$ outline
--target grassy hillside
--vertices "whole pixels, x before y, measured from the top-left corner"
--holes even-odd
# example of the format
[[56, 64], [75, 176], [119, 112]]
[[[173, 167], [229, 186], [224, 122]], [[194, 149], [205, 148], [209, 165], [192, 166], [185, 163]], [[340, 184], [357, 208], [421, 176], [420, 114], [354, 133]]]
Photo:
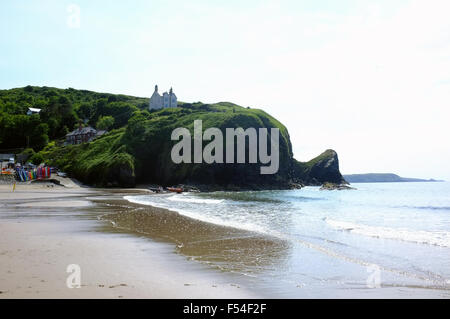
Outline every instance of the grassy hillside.
[[[85, 183], [100, 186], [133, 186], [137, 183], [153, 183], [165, 185], [174, 185], [180, 183], [206, 185], [210, 188], [247, 189], [288, 188], [292, 182], [301, 183], [319, 183], [328, 178], [333, 179], [325, 181], [337, 182], [343, 179], [339, 172], [336, 153], [330, 150], [308, 163], [301, 163], [294, 160], [288, 131], [284, 125], [262, 110], [243, 107], [227, 102], [213, 104], [195, 103], [180, 103], [182, 107], [151, 111], [147, 111], [148, 99], [71, 89], [64, 90], [51, 88], [25, 87], [27, 88], [0, 91], [0, 113], [9, 118], [6, 122], [19, 117], [31, 118], [23, 114], [29, 106], [42, 108], [41, 114], [32, 116], [38, 125], [47, 126], [49, 132], [53, 129], [46, 139], [55, 141], [48, 144], [44, 140], [38, 145], [25, 145], [25, 139], [16, 139], [15, 144], [2, 138], [0, 146], [31, 147], [38, 153], [32, 157], [38, 161], [43, 160], [62, 169]], [[261, 164], [174, 164], [171, 159], [171, 149], [176, 142], [171, 140], [171, 133], [176, 128], [183, 127], [189, 130], [193, 139], [194, 120], [203, 120], [203, 131], [211, 127], [218, 127], [225, 134], [225, 128], [269, 128], [278, 128], [280, 132], [280, 160], [278, 173], [273, 175], [260, 175]], [[113, 122], [110, 132], [90, 143], [64, 146], [56, 141], [64, 137], [66, 132], [73, 129], [80, 120], [95, 127], [97, 123]], [[204, 146], [210, 142], [202, 142]], [[333, 163], [328, 166], [323, 163]]]
[[122, 142], [122, 138], [124, 134], [124, 129], [120, 129], [111, 132], [91, 143], [86, 143], [78, 145], [57, 146], [53, 143], [48, 146], [38, 153], [43, 160], [53, 166], [55, 166], [75, 177], [87, 184], [98, 186], [118, 186], [131, 187], [135, 185], [134, 174], [135, 158], [127, 152], [126, 147]]

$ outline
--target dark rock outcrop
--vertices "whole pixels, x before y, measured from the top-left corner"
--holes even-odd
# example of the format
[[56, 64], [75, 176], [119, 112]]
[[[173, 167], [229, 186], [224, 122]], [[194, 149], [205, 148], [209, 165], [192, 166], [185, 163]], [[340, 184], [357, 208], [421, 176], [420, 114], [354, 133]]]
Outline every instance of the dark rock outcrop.
[[328, 183], [324, 183], [320, 189], [321, 190], [355, 190], [355, 188], [351, 187], [346, 184], [340, 184]]
[[337, 153], [333, 150], [327, 150], [315, 160], [309, 171], [309, 177], [311, 181], [320, 183], [329, 182], [338, 184], [347, 183], [340, 172], [339, 167], [339, 162]]
[[348, 184], [343, 177], [339, 169], [339, 162], [337, 153], [333, 150], [329, 149], [317, 157], [307, 162], [299, 162], [294, 160], [293, 177], [293, 181], [298, 181], [307, 185], [314, 185], [318, 186], [328, 182], [328, 183], [339, 184]]
[[128, 165], [122, 163], [113, 167], [108, 171], [107, 180], [108, 186], [113, 187], [135, 187], [135, 176], [133, 168]]

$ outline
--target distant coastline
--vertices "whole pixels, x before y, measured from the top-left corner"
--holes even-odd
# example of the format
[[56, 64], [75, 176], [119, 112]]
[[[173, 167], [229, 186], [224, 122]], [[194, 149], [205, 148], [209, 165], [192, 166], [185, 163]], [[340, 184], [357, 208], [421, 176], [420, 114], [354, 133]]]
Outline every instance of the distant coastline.
[[353, 174], [343, 175], [346, 181], [350, 183], [368, 183], [389, 182], [444, 182], [444, 180], [427, 179], [411, 178], [407, 178], [391, 173], [368, 173], [366, 174]]

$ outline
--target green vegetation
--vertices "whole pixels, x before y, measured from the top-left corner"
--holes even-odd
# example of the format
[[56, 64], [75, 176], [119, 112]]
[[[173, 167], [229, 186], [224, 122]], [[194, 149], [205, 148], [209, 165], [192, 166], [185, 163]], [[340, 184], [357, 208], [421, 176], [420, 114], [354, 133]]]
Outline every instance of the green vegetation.
[[49, 130], [48, 124], [41, 121], [39, 115], [35, 114], [30, 116], [19, 114], [11, 114], [0, 112], [0, 142], [1, 148], [6, 149], [23, 148], [32, 146], [38, 150], [44, 147], [48, 142], [49, 138], [48, 134]]
[[[28, 87], [5, 90], [0, 90], [0, 149], [16, 149], [32, 147], [36, 151], [40, 151], [50, 140], [61, 139], [69, 132], [73, 130], [80, 120], [85, 121], [90, 125], [95, 127], [100, 116], [111, 116], [115, 119], [112, 128], [119, 128], [125, 125], [135, 111], [146, 108], [148, 99], [128, 96], [94, 92], [82, 90], [27, 86]], [[29, 107], [42, 109], [40, 114], [26, 115]]]
[[49, 146], [39, 153], [52, 165], [54, 165], [67, 172], [78, 179], [88, 184], [99, 186], [134, 186], [134, 158], [126, 152], [126, 147], [122, 142], [122, 138], [124, 133], [124, 129], [114, 131], [98, 139], [94, 142], [77, 145], [69, 145], [61, 147], [53, 146]]
[[336, 152], [332, 150], [327, 150], [321, 154], [313, 159], [305, 163], [304, 162], [305, 166], [306, 167], [310, 169], [315, 165], [316, 165], [320, 162], [325, 161], [329, 159], [334, 157], [336, 154]]
[[[127, 146], [128, 151], [136, 158], [136, 167], [139, 178], [145, 181], [152, 181], [162, 184], [174, 184], [188, 182], [206, 184], [235, 185], [247, 185], [253, 187], [259, 183], [276, 185], [287, 176], [292, 156], [291, 145], [287, 129], [275, 119], [263, 111], [255, 109], [248, 109], [229, 103], [205, 104], [200, 103], [190, 104], [185, 103], [181, 108], [166, 109], [148, 114], [136, 114], [129, 122], [124, 137], [124, 142]], [[280, 172], [275, 176], [267, 176], [263, 177], [259, 174], [260, 164], [181, 164], [177, 165], [173, 163], [170, 157], [171, 149], [175, 142], [171, 142], [170, 138], [172, 130], [179, 127], [185, 127], [193, 134], [194, 120], [202, 120], [203, 130], [215, 126], [224, 132], [225, 128], [234, 128], [241, 127], [245, 129], [251, 127], [257, 128], [266, 127], [280, 128]]]
[[[32, 147], [36, 153], [28, 149], [31, 160], [35, 163], [44, 161], [49, 164], [56, 166], [85, 183], [100, 186], [133, 186], [137, 183], [153, 183], [167, 185], [182, 183], [201, 185], [216, 185], [218, 189], [250, 189], [287, 188], [293, 182], [319, 182], [322, 177], [316, 174], [311, 180], [308, 174], [313, 174], [322, 163], [334, 159], [337, 164], [337, 157], [334, 151], [328, 151], [313, 161], [301, 163], [294, 160], [289, 135], [285, 126], [264, 111], [252, 108], [246, 108], [227, 102], [213, 104], [193, 103], [180, 103], [181, 107], [151, 111], [147, 111], [148, 99], [70, 89], [64, 90], [52, 88], [28, 87], [24, 88], [0, 91], [0, 148], [19, 148]], [[203, 130], [215, 126], [224, 132], [225, 128], [278, 128], [280, 132], [280, 160], [278, 173], [273, 175], [260, 175], [260, 164], [226, 164], [174, 164], [171, 159], [171, 150], [176, 141], [171, 141], [171, 133], [175, 128], [184, 127], [190, 130], [192, 138], [194, 120], [203, 120]], [[109, 133], [89, 143], [64, 146], [61, 139], [81, 120], [99, 129], [112, 129]], [[29, 116], [25, 115], [28, 107], [42, 108], [41, 114]], [[29, 121], [30, 125], [25, 128], [19, 121]], [[9, 131], [5, 129], [4, 123], [8, 124]], [[338, 178], [342, 178], [337, 168]]]
[[115, 121], [113, 116], [100, 116], [96, 126], [98, 130], [108, 130], [113, 126]]
[[[199, 119], [203, 120], [203, 129], [210, 127], [224, 128], [229, 127], [267, 127], [278, 127], [280, 131], [280, 163], [281, 171], [288, 167], [292, 156], [291, 147], [287, 130], [283, 125], [264, 112], [256, 109], [248, 109], [226, 103], [220, 103], [209, 105], [198, 103], [194, 105], [184, 103], [183, 107], [150, 112], [146, 111], [136, 111], [130, 119], [127, 126], [113, 131], [102, 137], [92, 142], [79, 145], [70, 145], [62, 147], [50, 146], [45, 148], [40, 152], [49, 163], [58, 167], [84, 182], [100, 186], [127, 185], [132, 185], [138, 182], [149, 182], [169, 185], [188, 181], [194, 183], [225, 185], [238, 185], [244, 183], [250, 186], [260, 183], [259, 164], [239, 164], [235, 165], [219, 164], [215, 165], [199, 164], [185, 164], [177, 165], [173, 163], [170, 157], [171, 149], [175, 141], [171, 141], [172, 130], [178, 127], [187, 127], [193, 135], [193, 121]], [[280, 176], [268, 177], [267, 184], [283, 180]]]

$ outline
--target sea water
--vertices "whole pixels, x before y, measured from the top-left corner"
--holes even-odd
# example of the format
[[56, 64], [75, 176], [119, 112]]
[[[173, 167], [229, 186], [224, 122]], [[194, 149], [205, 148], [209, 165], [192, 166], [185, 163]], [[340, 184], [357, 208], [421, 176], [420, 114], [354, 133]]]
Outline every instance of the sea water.
[[170, 209], [188, 217], [204, 222], [239, 229], [285, 242], [286, 246], [270, 262], [247, 264], [221, 266], [225, 270], [230, 269], [251, 277], [262, 287], [285, 297], [370, 297], [375, 293], [377, 297], [450, 297], [450, 183], [446, 182], [428, 183], [382, 183], [352, 184], [357, 190], [327, 191], [312, 186], [297, 190], [169, 194], [136, 196], [126, 196], [127, 201]]

